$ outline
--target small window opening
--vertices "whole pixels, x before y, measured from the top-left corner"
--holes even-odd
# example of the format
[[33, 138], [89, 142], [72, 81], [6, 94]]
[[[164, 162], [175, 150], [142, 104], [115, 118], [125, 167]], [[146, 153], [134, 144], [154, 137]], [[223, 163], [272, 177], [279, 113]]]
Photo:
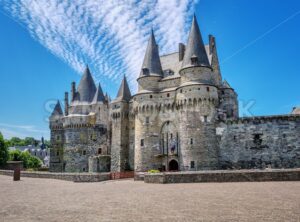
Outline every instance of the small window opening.
[[149, 75], [149, 69], [147, 68], [142, 68], [142, 71], [143, 75]]
[[84, 155], [86, 155], [86, 151], [84, 149], [82, 153]]
[[190, 138], [190, 143], [192, 146], [193, 142], [193, 138]]
[[149, 117], [146, 117], [146, 123], [149, 124]]
[[191, 64], [193, 65], [197, 65], [198, 61], [198, 57], [196, 56], [192, 56], [191, 59]]
[[184, 91], [181, 89], [180, 92], [181, 93]]
[[58, 152], [57, 150], [56, 155], [59, 156], [59, 151]]
[[141, 146], [144, 146], [144, 139], [141, 139], [140, 143], [141, 141]]
[[208, 87], [206, 87], [207, 92], [211, 91], [210, 90], [210, 88]]
[[171, 96], [169, 95], [171, 94], [167, 93], [167, 97]]
[[102, 148], [99, 148], [98, 150], [98, 154], [102, 154]]
[[152, 94], [151, 96], [150, 94], [150, 98], [153, 98]]
[[207, 116], [204, 116], [204, 122], [207, 123], [208, 121], [207, 120]]
[[195, 167], [195, 162], [193, 161], [191, 161], [190, 165], [191, 169], [194, 169]]

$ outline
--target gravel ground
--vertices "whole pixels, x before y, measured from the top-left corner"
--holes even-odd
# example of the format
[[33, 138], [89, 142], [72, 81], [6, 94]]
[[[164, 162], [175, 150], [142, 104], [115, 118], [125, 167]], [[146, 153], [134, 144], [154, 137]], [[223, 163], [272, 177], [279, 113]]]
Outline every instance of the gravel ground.
[[17, 182], [12, 182], [12, 177], [0, 175], [0, 221], [73, 221], [171, 221], [296, 221], [300, 221], [300, 182], [266, 182], [232, 183], [209, 183], [187, 184], [147, 184], [127, 179], [94, 183], [76, 183], [65, 181], [46, 179], [23, 178]]

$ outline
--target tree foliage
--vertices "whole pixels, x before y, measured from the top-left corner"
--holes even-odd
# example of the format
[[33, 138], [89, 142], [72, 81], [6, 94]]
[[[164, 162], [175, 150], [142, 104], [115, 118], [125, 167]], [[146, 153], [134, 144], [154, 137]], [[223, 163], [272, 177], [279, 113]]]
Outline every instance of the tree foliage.
[[0, 166], [1, 166], [5, 165], [9, 157], [9, 155], [7, 145], [4, 140], [3, 136], [2, 135], [0, 131]]
[[24, 168], [37, 168], [41, 167], [41, 163], [42, 164], [40, 159], [31, 155], [28, 151], [21, 152], [20, 150], [14, 150], [9, 152], [9, 160], [14, 161], [23, 161]]

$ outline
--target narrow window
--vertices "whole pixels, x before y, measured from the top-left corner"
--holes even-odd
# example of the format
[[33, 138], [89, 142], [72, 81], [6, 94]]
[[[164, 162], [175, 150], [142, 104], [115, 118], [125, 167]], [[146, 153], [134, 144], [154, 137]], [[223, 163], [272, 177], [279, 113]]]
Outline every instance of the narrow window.
[[150, 94], [150, 98], [153, 98], [152, 94], [151, 96]]
[[87, 171], [85, 170], [87, 169], [83, 168], [83, 172]]
[[56, 155], [59, 156], [59, 151], [58, 152], [57, 150]]
[[182, 93], [183, 92], [181, 88], [180, 93]]
[[210, 88], [208, 87], [206, 87], [207, 92], [211, 91], [210, 90]]
[[193, 65], [197, 65], [198, 61], [198, 57], [194, 56], [192, 56], [191, 59], [191, 64]]
[[225, 93], [223, 89], [221, 92], [222, 92], [222, 95], [226, 94]]
[[102, 148], [99, 148], [98, 150], [98, 154], [102, 154]]
[[143, 75], [149, 75], [149, 69], [147, 68], [142, 68], [142, 71]]
[[192, 146], [193, 142], [193, 138], [190, 138], [190, 143]]
[[191, 169], [194, 169], [195, 167], [195, 162], [193, 161], [191, 161], [190, 165]]
[[167, 93], [167, 97], [171, 96], [169, 95], [171, 94]]
[[233, 140], [236, 141], [236, 136], [235, 137], [234, 135]]
[[86, 151], [84, 149], [82, 153], [84, 155], [86, 155]]
[[146, 124], [149, 124], [149, 117], [146, 117]]
[[144, 139], [141, 139], [141, 146], [144, 146]]
[[172, 140], [173, 138], [173, 134], [171, 132], [170, 137]]
[[207, 116], [204, 116], [204, 122], [207, 123]]

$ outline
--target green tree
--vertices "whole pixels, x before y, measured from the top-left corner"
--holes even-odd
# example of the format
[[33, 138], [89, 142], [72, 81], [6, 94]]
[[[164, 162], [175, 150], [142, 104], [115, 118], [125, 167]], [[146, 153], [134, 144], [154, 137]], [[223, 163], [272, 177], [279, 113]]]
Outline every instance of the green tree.
[[26, 146], [31, 145], [35, 145], [36, 141], [33, 137], [26, 137], [24, 140], [25, 147]]
[[8, 149], [3, 137], [2, 133], [0, 131], [0, 166], [1, 166], [5, 165], [7, 161], [9, 158], [9, 154]]
[[15, 161], [23, 161], [23, 164], [24, 168], [37, 168], [41, 167], [41, 163], [42, 163], [40, 159], [31, 155], [28, 151], [21, 152], [20, 150], [12, 150], [14, 151], [10, 151], [10, 160]]

